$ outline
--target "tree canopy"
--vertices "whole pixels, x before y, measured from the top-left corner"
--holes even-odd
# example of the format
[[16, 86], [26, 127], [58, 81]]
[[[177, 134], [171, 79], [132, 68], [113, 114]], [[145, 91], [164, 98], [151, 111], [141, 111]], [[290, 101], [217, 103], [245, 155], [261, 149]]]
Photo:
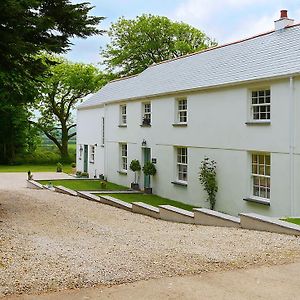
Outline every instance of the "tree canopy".
[[101, 53], [103, 57], [103, 63], [109, 71], [116, 73], [120, 76], [137, 74], [144, 70], [153, 63], [157, 63], [165, 60], [174, 58], [210, 47], [217, 45], [215, 41], [207, 36], [199, 30], [187, 24], [180, 22], [174, 22], [167, 18], [162, 16], [146, 15], [145, 14], [134, 19], [126, 19], [123, 17], [113, 24], [108, 32], [111, 41]]
[[69, 131], [76, 126], [72, 116], [72, 112], [77, 104], [87, 95], [96, 91], [102, 87], [108, 80], [104, 74], [92, 65], [77, 63], [73, 63], [61, 58], [55, 57], [51, 59], [58, 63], [50, 67], [50, 76], [43, 80], [38, 87], [39, 94], [36, 100], [35, 108], [39, 111], [40, 115], [39, 120], [35, 124], [58, 148], [64, 161], [68, 160], [68, 140], [77, 133]]
[[103, 32], [96, 27], [104, 17], [89, 16], [89, 13], [92, 8], [89, 3], [72, 4], [70, 0], [1, 0], [0, 5], [0, 96], [1, 101], [12, 102], [26, 102], [33, 98], [33, 94], [32, 81], [39, 80], [47, 68], [47, 64], [44, 63], [35, 55], [41, 51], [46, 51], [50, 53], [61, 53], [67, 51], [71, 44], [69, 39], [75, 36], [82, 38]]

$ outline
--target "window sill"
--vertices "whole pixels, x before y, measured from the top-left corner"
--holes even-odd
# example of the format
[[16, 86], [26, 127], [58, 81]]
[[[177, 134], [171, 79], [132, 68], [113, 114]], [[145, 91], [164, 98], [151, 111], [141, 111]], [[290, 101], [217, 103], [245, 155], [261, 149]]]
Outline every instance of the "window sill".
[[90, 164], [94, 164], [96, 162], [92, 161], [89, 161]]
[[266, 120], [264, 121], [250, 121], [244, 123], [247, 125], [271, 125], [271, 121], [270, 120]]
[[145, 124], [141, 124], [140, 127], [151, 127], [151, 124], [147, 125]]
[[171, 183], [175, 185], [183, 186], [187, 187], [187, 183], [178, 181], [172, 181]]
[[187, 123], [173, 123], [172, 126], [175, 127], [187, 127]]
[[265, 205], [270, 206], [270, 200], [259, 199], [257, 198], [248, 197], [243, 199], [245, 201], [256, 203]]
[[117, 126], [120, 128], [126, 128], [127, 126], [127, 124], [121, 124]]
[[100, 147], [104, 148], [106, 146], [103, 144], [101, 144]]
[[127, 171], [120, 171], [119, 169], [118, 173], [121, 175], [127, 175]]

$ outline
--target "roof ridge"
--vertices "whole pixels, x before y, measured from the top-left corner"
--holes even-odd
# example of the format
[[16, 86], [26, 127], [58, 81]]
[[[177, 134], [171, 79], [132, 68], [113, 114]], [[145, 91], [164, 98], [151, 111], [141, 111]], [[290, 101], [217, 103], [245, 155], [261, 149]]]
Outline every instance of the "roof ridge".
[[108, 82], [111, 83], [116, 82], [124, 80], [135, 77], [136, 77], [141, 73], [137, 73], [139, 74], [130, 75], [114, 79]]
[[[275, 32], [275, 30], [272, 30], [262, 33], [246, 38], [232, 42], [224, 44], [214, 47], [205, 49], [191, 53], [187, 54], [174, 58], [166, 60], [150, 65], [148, 68], [157, 66], [158, 65], [174, 61], [184, 58], [193, 56], [199, 54], [215, 50], [226, 47], [232, 45], [233, 45], [250, 40], [256, 38], [270, 34]], [[299, 26], [300, 24], [300, 23], [295, 24], [291, 25], [285, 27], [285, 28], [289, 28]]]

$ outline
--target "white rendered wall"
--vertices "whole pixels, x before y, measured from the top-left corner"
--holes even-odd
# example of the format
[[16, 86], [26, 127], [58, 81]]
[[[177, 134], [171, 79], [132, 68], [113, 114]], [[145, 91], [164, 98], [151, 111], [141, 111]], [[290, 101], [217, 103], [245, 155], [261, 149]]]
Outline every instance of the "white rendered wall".
[[[80, 147], [84, 148], [84, 145], [88, 145], [89, 152], [88, 155], [88, 172], [91, 177], [98, 176], [105, 173], [104, 154], [105, 156], [104, 149], [102, 145], [102, 117], [104, 117], [104, 108], [98, 108], [94, 109], [78, 110], [77, 113], [77, 144], [76, 148], [77, 170], [79, 171], [83, 171], [83, 152], [80, 160]], [[90, 146], [95, 144], [95, 159], [94, 163], [90, 163]]]
[[[236, 215], [240, 212], [256, 212], [272, 216], [282, 216], [291, 214], [290, 194], [290, 157], [289, 153], [290, 139], [290, 109], [289, 102], [290, 88], [288, 79], [269, 82], [263, 82], [259, 84], [216, 89], [207, 91], [184, 94], [188, 101], [188, 127], [176, 127], [172, 126], [175, 120], [175, 95], [151, 99], [152, 109], [152, 127], [140, 127], [141, 119], [142, 101], [128, 101], [127, 106], [127, 127], [119, 127], [119, 107], [121, 103], [115, 103], [107, 105], [105, 111], [106, 129], [106, 142], [105, 146], [106, 164], [105, 174], [111, 182], [129, 186], [133, 179], [134, 174], [128, 169], [128, 175], [119, 174], [120, 165], [119, 142], [128, 143], [128, 167], [132, 159], [142, 160], [142, 149], [141, 144], [144, 138], [152, 151], [151, 156], [157, 159], [157, 172], [152, 181], [153, 192], [164, 197], [177, 200], [198, 206], [207, 207], [206, 196], [199, 182], [198, 177], [200, 163], [206, 155], [215, 160], [218, 166], [217, 172], [219, 187], [215, 209]], [[269, 207], [261, 204], [251, 203], [242, 199], [251, 196], [250, 164], [252, 151], [271, 152], [271, 203]], [[249, 125], [245, 124], [249, 119], [249, 104], [250, 92], [251, 88], [256, 89], [271, 88], [271, 125]], [[100, 125], [96, 128], [91, 119], [101, 115], [101, 109], [78, 110], [78, 144], [91, 143], [98, 143], [96, 137], [100, 136]], [[171, 184], [176, 178], [175, 164], [176, 159], [174, 146], [188, 146], [188, 187]], [[294, 174], [295, 214], [300, 216], [300, 206], [299, 202], [300, 192], [300, 133], [296, 129], [295, 136], [295, 169]], [[299, 97], [300, 93], [300, 86], [299, 79], [295, 79], [295, 110], [300, 111]], [[300, 128], [300, 122], [297, 118], [295, 128]], [[103, 160], [104, 154], [95, 156]], [[104, 164], [97, 161], [97, 168]], [[141, 187], [143, 182], [141, 175], [140, 182]]]

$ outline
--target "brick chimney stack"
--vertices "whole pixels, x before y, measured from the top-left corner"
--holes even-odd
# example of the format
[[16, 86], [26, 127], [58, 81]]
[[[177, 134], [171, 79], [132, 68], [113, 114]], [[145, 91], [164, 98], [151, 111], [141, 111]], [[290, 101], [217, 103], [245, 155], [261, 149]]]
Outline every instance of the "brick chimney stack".
[[288, 26], [290, 26], [294, 24], [294, 20], [288, 18], [288, 11], [286, 10], [281, 10], [280, 13], [280, 19], [275, 21], [275, 31], [283, 29]]

